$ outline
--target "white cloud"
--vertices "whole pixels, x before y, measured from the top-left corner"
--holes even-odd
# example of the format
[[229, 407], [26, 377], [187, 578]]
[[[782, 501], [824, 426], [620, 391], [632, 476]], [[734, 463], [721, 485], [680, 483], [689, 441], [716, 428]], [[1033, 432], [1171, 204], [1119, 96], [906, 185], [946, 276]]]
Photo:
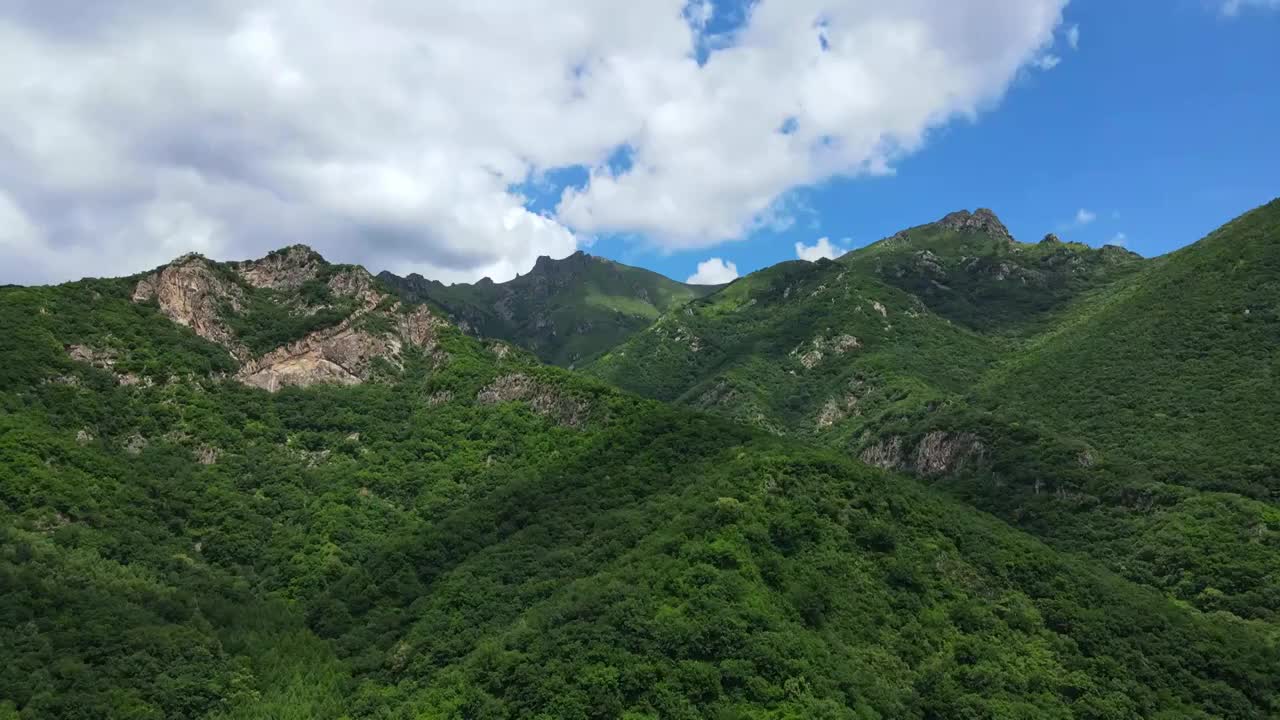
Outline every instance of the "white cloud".
[[1062, 59], [1058, 56], [1050, 53], [1039, 56], [1033, 61], [1033, 65], [1041, 70], [1048, 71], [1059, 65]]
[[[473, 0], [373, 0], [357, 3], [312, 3], [301, 0], [216, 0], [195, 4], [141, 0], [125, 3], [42, 0], [0, 10], [0, 117], [0, 185], [33, 228], [24, 244], [0, 244], [0, 282], [63, 280], [88, 272], [119, 275], [200, 247], [218, 257], [249, 257], [286, 243], [306, 242], [336, 259], [451, 280], [512, 277], [542, 255], [565, 256], [595, 233], [633, 233], [664, 249], [704, 247], [788, 220], [790, 191], [838, 176], [889, 173], [896, 158], [920, 148], [930, 129], [997, 104], [1020, 69], [1043, 55], [1061, 21], [1062, 0], [914, 0], [894, 4], [839, 0], [760, 0], [738, 30], [709, 42], [703, 32], [720, 7], [686, 0]], [[533, 212], [527, 197], [555, 168], [586, 167], [590, 182], [564, 191], [555, 210]], [[623, 146], [630, 148], [628, 164], [609, 163]]]
[[696, 272], [687, 278], [686, 283], [698, 285], [713, 285], [727, 283], [739, 277], [738, 269], [735, 263], [726, 261], [717, 257], [712, 257], [705, 261], [698, 263]]
[[1077, 226], [1081, 226], [1089, 224], [1096, 220], [1097, 216], [1095, 212], [1089, 210], [1084, 208], [1080, 208], [1075, 215], [1074, 222]]
[[1066, 37], [1069, 47], [1073, 50], [1077, 50], [1079, 46], [1080, 33], [1079, 24], [1073, 24], [1066, 30]]
[[1113, 245], [1121, 247], [1126, 247], [1128, 242], [1128, 236], [1123, 232], [1117, 232], [1107, 244]]
[[795, 242], [796, 255], [798, 259], [814, 262], [822, 258], [833, 259], [845, 253], [845, 249], [833, 244], [827, 237], [821, 237], [811, 246], [806, 245], [802, 242]]
[[1250, 8], [1261, 9], [1280, 9], [1280, 0], [1224, 0], [1221, 5], [1221, 11], [1224, 15], [1233, 17], [1239, 14], [1242, 9]]

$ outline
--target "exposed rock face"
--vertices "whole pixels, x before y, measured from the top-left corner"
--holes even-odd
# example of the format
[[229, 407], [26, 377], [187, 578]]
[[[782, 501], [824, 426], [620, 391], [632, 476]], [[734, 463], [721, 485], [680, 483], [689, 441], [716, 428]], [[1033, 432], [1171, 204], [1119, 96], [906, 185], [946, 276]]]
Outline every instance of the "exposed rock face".
[[938, 223], [942, 227], [959, 232], [967, 231], [984, 233], [1011, 242], [1013, 238], [1005, 226], [991, 209], [980, 208], [972, 213], [962, 210], [951, 213], [942, 218]]
[[174, 322], [189, 327], [199, 336], [227, 348], [234, 358], [242, 362], [249, 358], [250, 352], [239, 343], [232, 332], [221, 319], [220, 313], [224, 305], [233, 310], [242, 308], [243, 293], [239, 286], [220, 277], [207, 259], [197, 254], [189, 254], [181, 257], [158, 272], [141, 280], [135, 288], [132, 299], [137, 302], [157, 301], [162, 312]]
[[824, 405], [819, 414], [816, 420], [816, 424], [819, 429], [825, 429], [844, 419], [846, 416], [844, 409], [836, 398], [830, 398]]
[[236, 376], [241, 382], [273, 392], [288, 386], [307, 386], [319, 383], [353, 385], [368, 379], [375, 359], [380, 357], [398, 368], [402, 367], [401, 353], [405, 343], [423, 349], [441, 361], [434, 332], [446, 322], [431, 314], [426, 307], [418, 307], [410, 314], [401, 314], [390, 311], [386, 314], [395, 316], [396, 334], [376, 334], [357, 327], [357, 321], [367, 314], [358, 313], [334, 327], [315, 332], [295, 342], [272, 351], [257, 359], [248, 361]]
[[865, 448], [860, 455], [861, 461], [867, 464], [885, 469], [898, 469], [902, 467], [904, 458], [903, 441], [902, 436], [892, 436]]
[[197, 462], [203, 465], [211, 465], [216, 463], [221, 453], [219, 449], [211, 446], [203, 445], [193, 451], [193, 456]]
[[1059, 244], [1062, 242], [1056, 234], [1052, 233], [1047, 233], [1041, 241], [1041, 244]]
[[[65, 347], [70, 358], [113, 373], [117, 383], [123, 386], [150, 386], [154, 383], [150, 378], [146, 378], [127, 372], [119, 372], [114, 368], [118, 359], [118, 355], [114, 350], [93, 348], [85, 345], [72, 344]], [[66, 376], [64, 380], [70, 384], [79, 384], [73, 376]]]
[[[357, 300], [354, 312], [338, 325], [316, 331], [256, 358], [237, 338], [224, 321], [220, 313], [241, 311], [245, 303], [245, 287], [201, 255], [186, 255], [138, 283], [132, 296], [135, 302], [157, 301], [162, 312], [173, 321], [193, 329], [197, 335], [225, 347], [242, 366], [234, 377], [242, 383], [272, 391], [288, 386], [305, 386], [319, 383], [354, 384], [369, 379], [375, 359], [382, 358], [398, 369], [403, 367], [401, 353], [406, 346], [422, 349], [439, 364], [445, 358], [436, 341], [437, 330], [447, 323], [423, 306], [405, 314], [398, 303], [388, 304], [388, 296], [379, 291], [372, 276], [362, 268], [348, 268], [334, 274], [327, 284], [332, 295]], [[248, 287], [291, 292], [318, 278], [325, 265], [323, 258], [305, 246], [295, 245], [258, 260], [229, 265]], [[89, 348], [69, 348], [67, 352], [93, 362], [108, 362]], [[376, 319], [391, 332], [372, 331], [365, 319]], [[303, 303], [298, 312], [316, 312]]]
[[138, 455], [147, 447], [149, 443], [147, 439], [140, 434], [136, 433], [127, 438], [124, 448], [127, 453], [131, 455]]
[[925, 435], [917, 446], [912, 466], [916, 473], [927, 476], [957, 473], [969, 460], [980, 460], [985, 452], [985, 447], [977, 437], [970, 433], [950, 433], [935, 430]]
[[515, 401], [525, 401], [534, 412], [549, 418], [562, 425], [579, 428], [585, 421], [591, 408], [585, 401], [563, 395], [553, 388], [523, 373], [515, 373], [500, 377], [478, 393], [476, 399], [479, 404], [493, 404]]
[[117, 359], [116, 353], [108, 349], [98, 349], [84, 345], [75, 344], [66, 346], [66, 351], [72, 360], [86, 363], [101, 369], [110, 369], [114, 366]]
[[791, 357], [797, 357], [801, 365], [806, 369], [811, 369], [819, 364], [827, 354], [841, 355], [861, 347], [861, 342], [854, 336], [847, 334], [842, 334], [831, 338], [815, 337], [806, 351], [804, 344], [790, 352]]
[[941, 431], [934, 431], [925, 435], [909, 455], [903, 437], [895, 435], [868, 446], [860, 453], [860, 459], [865, 463], [886, 469], [897, 469], [928, 477], [953, 474], [961, 470], [967, 462], [982, 460], [985, 453], [985, 447], [978, 437], [970, 432], [952, 433]]
[[1107, 261], [1116, 262], [1142, 258], [1139, 254], [1117, 245], [1105, 244], [1099, 251], [1102, 258]]
[[385, 296], [375, 288], [374, 278], [364, 269], [358, 267], [345, 270], [335, 275], [328, 283], [329, 289], [336, 295], [346, 297], [356, 298], [365, 309], [373, 309]]
[[236, 263], [234, 267], [242, 278], [253, 287], [280, 290], [297, 290], [307, 281], [315, 279], [324, 263], [323, 259], [306, 245], [295, 245], [272, 253], [259, 260]]

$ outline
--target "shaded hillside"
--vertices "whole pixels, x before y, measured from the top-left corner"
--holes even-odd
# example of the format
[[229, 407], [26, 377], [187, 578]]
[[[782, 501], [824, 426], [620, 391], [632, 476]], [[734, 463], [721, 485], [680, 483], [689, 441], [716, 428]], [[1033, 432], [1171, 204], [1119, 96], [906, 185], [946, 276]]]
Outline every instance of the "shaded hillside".
[[[169, 284], [164, 269], [148, 277], [0, 291], [0, 715], [28, 718], [111, 717], [257, 718], [420, 717], [460, 718], [769, 717], [1261, 717], [1276, 713], [1280, 659], [1266, 625], [1194, 610], [1076, 559], [898, 475], [715, 418], [637, 398], [558, 369], [543, 367], [503, 344], [481, 344], [423, 309], [379, 297], [329, 328], [287, 331], [306, 358], [348, 371], [265, 390], [242, 373], [260, 361], [220, 310], [180, 325], [193, 283]], [[166, 267], [187, 279], [213, 276], [253, 296], [252, 270], [188, 259]], [[336, 348], [359, 347], [370, 373]], [[281, 284], [280, 304], [309, 302]]]
[[1117, 247], [1097, 250], [1051, 238], [1036, 244], [1016, 243], [990, 211], [954, 213], [936, 223], [913, 228], [832, 262], [788, 263], [753, 274], [655, 324], [585, 368], [585, 372], [639, 393], [735, 417], [781, 435], [806, 437], [882, 467], [914, 473], [1063, 547], [1087, 553], [1119, 572], [1207, 610], [1226, 609], [1246, 617], [1280, 618], [1280, 538], [1277, 509], [1267, 499], [1278, 470], [1273, 446], [1261, 436], [1276, 427], [1274, 309], [1274, 203], [1173, 256], [1147, 262]]
[[464, 330], [482, 337], [502, 339], [532, 351], [543, 361], [567, 367], [593, 357], [651, 324], [663, 312], [715, 290], [717, 286], [685, 285], [644, 269], [627, 266], [579, 251], [560, 261], [541, 256], [530, 273], [504, 283], [494, 283], [486, 278], [475, 284], [444, 285], [415, 274], [403, 278], [384, 271], [377, 277], [407, 300], [430, 303], [442, 309]]

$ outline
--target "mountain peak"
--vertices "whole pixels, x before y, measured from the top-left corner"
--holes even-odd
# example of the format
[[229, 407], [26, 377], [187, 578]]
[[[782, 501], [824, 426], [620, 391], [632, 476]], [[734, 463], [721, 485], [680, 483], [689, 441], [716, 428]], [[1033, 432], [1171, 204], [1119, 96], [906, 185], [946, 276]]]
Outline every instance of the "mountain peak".
[[281, 290], [296, 290], [305, 282], [316, 278], [321, 268], [329, 264], [318, 252], [308, 246], [301, 244], [295, 244], [270, 252], [261, 259], [231, 263], [245, 281], [254, 287]]
[[970, 231], [984, 233], [1000, 239], [1012, 242], [1013, 238], [1006, 227], [992, 210], [985, 208], [979, 208], [971, 213], [967, 210], [961, 210], [950, 213], [936, 223], [942, 227], [958, 232]]

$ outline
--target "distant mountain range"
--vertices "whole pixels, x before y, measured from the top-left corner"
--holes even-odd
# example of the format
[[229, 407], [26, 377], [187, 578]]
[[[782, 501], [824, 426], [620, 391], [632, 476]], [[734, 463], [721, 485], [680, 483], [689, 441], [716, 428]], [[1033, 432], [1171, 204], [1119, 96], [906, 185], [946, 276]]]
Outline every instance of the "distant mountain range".
[[1195, 245], [1158, 259], [1058, 240], [1017, 243], [992, 211], [956, 212], [830, 261], [780, 263], [717, 288], [689, 286], [586, 254], [547, 260], [513, 282], [450, 286], [329, 263], [304, 245], [229, 264], [189, 254], [147, 274], [45, 287], [0, 287], [0, 718], [263, 718], [1261, 718], [1280, 714], [1280, 308], [1280, 200], [1243, 215]]

